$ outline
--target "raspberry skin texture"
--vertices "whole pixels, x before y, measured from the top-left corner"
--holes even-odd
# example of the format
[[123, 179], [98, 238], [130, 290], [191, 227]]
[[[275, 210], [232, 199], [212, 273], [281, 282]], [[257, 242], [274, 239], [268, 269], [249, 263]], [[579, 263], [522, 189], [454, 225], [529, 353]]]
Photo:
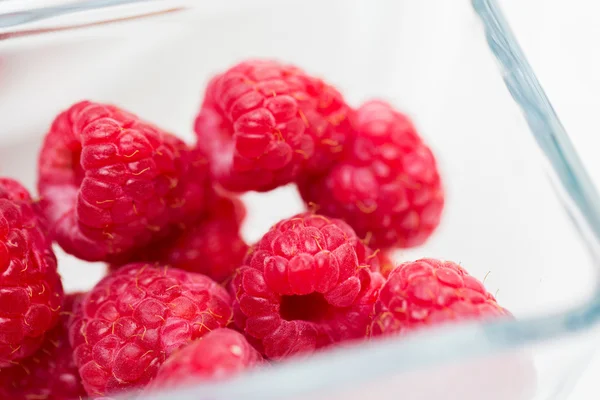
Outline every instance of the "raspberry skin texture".
[[53, 237], [65, 251], [87, 261], [111, 261], [160, 237], [169, 224], [181, 222], [197, 216], [203, 210], [209, 174], [207, 160], [198, 150], [191, 150], [178, 138], [114, 106], [84, 101], [72, 106], [56, 118], [45, 138], [39, 158], [39, 177], [38, 186], [42, 199], [41, 203]]
[[[218, 282], [225, 282], [231, 277], [236, 269], [241, 266], [248, 249], [248, 244], [240, 237], [240, 226], [246, 214], [245, 206], [237, 197], [218, 197], [210, 202], [209, 213], [195, 223], [175, 231], [170, 238], [151, 245], [139, 252], [129, 262], [136, 261], [154, 262], [191, 272], [201, 273]], [[115, 270], [119, 266], [111, 266], [111, 270]]]
[[342, 159], [323, 175], [303, 175], [298, 183], [301, 194], [307, 204], [316, 204], [319, 213], [344, 220], [362, 237], [367, 239], [370, 247], [385, 249], [396, 247], [407, 248], [420, 245], [430, 236], [439, 223], [444, 203], [444, 194], [435, 158], [432, 152], [422, 140], [408, 117], [396, 111], [387, 103], [380, 101], [372, 101], [364, 104], [356, 111], [356, 131], [346, 147]]
[[247, 60], [236, 65], [211, 80], [206, 90], [204, 102], [195, 122], [195, 131], [198, 137], [198, 145], [207, 153], [212, 155], [211, 164], [214, 179], [228, 190], [241, 192], [250, 190], [267, 191], [295, 181], [301, 170], [317, 172], [326, 170], [341, 154], [347, 134], [352, 128], [353, 112], [336, 89], [296, 67], [269, 60]]
[[55, 257], [51, 245], [44, 232], [44, 224], [37, 212], [37, 205], [33, 203], [27, 191], [16, 181], [6, 178], [0, 178], [0, 368], [6, 367], [34, 353], [44, 343], [44, 335], [57, 323], [64, 295]]
[[507, 310], [499, 306], [493, 296], [486, 291], [482, 283], [468, 274], [466, 270], [454, 262], [431, 259], [421, 259], [416, 261], [403, 263], [390, 273], [387, 281], [381, 290], [375, 307], [376, 313], [373, 320], [371, 332], [372, 336], [395, 334], [403, 334], [418, 329], [441, 324], [473, 319], [477, 320], [511, 315]]
[[251, 346], [242, 334], [228, 328], [222, 328], [210, 332], [200, 339], [191, 343], [173, 354], [169, 358], [160, 368], [149, 389], [154, 390], [176, 387], [186, 384], [211, 381], [222, 380], [251, 368], [260, 366], [265, 363], [260, 353]]
[[368, 252], [349, 226], [342, 221], [308, 213], [298, 215], [275, 225], [250, 251], [243, 266], [234, 275], [230, 288], [234, 296], [234, 323], [259, 350], [269, 359], [280, 359], [298, 353], [309, 353], [337, 342], [365, 337], [379, 289], [383, 283], [383, 278], [376, 270], [377, 264], [369, 264], [377, 257], [364, 258]]
[[210, 331], [227, 325], [232, 317], [231, 299], [226, 290], [205, 276], [171, 268], [154, 266], [142, 263], [135, 263], [122, 268], [101, 280], [84, 299], [69, 328], [69, 338], [74, 350], [74, 357], [85, 389], [90, 396], [100, 397], [124, 390], [141, 390], [156, 374], [161, 364], [176, 350]]
[[68, 322], [72, 313], [74, 302], [80, 301], [82, 294], [71, 294], [66, 296], [61, 311], [60, 321], [46, 336], [43, 344], [39, 350], [28, 358], [9, 368], [0, 369], [0, 399], [23, 400], [42, 399], [47, 400], [79, 400], [87, 396], [80, 380], [78, 371], [73, 359], [72, 349], [68, 339]]

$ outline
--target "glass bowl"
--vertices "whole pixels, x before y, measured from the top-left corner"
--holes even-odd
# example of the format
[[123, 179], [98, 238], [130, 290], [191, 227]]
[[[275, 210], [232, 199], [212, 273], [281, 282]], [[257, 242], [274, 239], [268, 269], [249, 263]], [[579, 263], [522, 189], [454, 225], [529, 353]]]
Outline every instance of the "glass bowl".
[[[234, 1], [27, 1], [19, 0], [0, 3], [0, 174], [17, 178], [34, 191], [37, 155], [43, 136], [55, 114], [82, 99], [115, 103], [192, 142], [192, 122], [202, 99], [203, 88], [212, 74], [248, 57], [274, 58], [293, 63], [337, 86], [353, 106], [373, 97], [384, 98], [411, 116], [437, 155], [447, 191], [447, 203], [440, 228], [424, 246], [394, 253], [396, 262], [427, 256], [457, 261], [481, 281], [518, 318], [514, 321], [460, 324], [421, 332], [410, 337], [381, 340], [330, 350], [301, 361], [285, 362], [262, 371], [246, 373], [224, 383], [182, 388], [179, 392], [157, 393], [155, 399], [362, 399], [367, 398], [390, 399], [539, 399], [564, 398], [591, 356], [600, 312], [600, 292], [598, 288], [598, 241], [600, 234], [600, 201], [562, 126], [514, 38], [495, 1], [451, 2], [445, 0], [415, 1]], [[250, 193], [243, 196], [250, 213], [242, 234], [252, 243], [275, 222], [302, 210], [302, 203], [292, 185], [266, 194]], [[80, 262], [56, 249], [66, 290], [87, 290], [105, 274], [105, 265]]]

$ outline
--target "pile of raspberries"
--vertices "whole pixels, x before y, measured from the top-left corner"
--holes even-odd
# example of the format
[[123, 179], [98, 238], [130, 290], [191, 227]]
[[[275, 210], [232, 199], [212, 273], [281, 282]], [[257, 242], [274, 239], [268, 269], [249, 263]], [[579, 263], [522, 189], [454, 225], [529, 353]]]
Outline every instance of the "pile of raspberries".
[[[445, 196], [434, 156], [408, 117], [382, 101], [369, 101], [353, 109], [334, 87], [294, 66], [266, 60], [248, 60], [217, 75], [209, 82], [194, 124], [198, 142], [192, 146], [140, 117], [113, 105], [82, 101], [57, 115], [44, 138], [38, 165], [38, 198], [33, 199], [25, 188], [10, 178], [0, 178], [0, 398], [31, 400], [106, 398], [125, 392], [133, 396], [176, 386], [223, 379], [251, 368], [261, 368], [292, 356], [299, 358], [345, 342], [394, 335], [401, 337], [417, 329], [458, 320], [510, 316], [479, 281], [454, 262], [426, 258], [394, 265], [388, 256], [391, 250], [424, 244], [440, 222]], [[256, 243], [248, 246], [239, 233], [247, 212], [237, 195], [248, 191], [265, 192], [287, 184], [296, 184], [308, 211], [278, 222]], [[106, 262], [108, 274], [87, 293], [64, 294], [52, 243], [81, 260]]]

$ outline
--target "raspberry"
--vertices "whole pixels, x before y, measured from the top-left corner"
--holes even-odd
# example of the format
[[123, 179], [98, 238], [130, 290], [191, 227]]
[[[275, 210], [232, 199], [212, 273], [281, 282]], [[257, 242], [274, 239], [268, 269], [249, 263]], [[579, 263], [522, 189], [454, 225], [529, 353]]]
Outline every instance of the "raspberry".
[[196, 383], [202, 381], [211, 381], [224, 379], [250, 368], [261, 365], [264, 361], [262, 357], [247, 341], [242, 334], [230, 329], [222, 328], [213, 331], [196, 341], [184, 347], [179, 351], [173, 354], [169, 358], [160, 368], [156, 377], [150, 386], [153, 390], [179, 386], [186, 383]]
[[207, 87], [204, 103], [195, 122], [195, 131], [199, 138], [198, 145], [212, 156], [211, 164], [213, 176], [225, 188], [234, 191], [267, 191], [294, 181], [301, 170], [322, 171], [337, 159], [345, 141], [346, 133], [350, 131], [353, 111], [346, 105], [340, 93], [331, 86], [295, 67], [268, 60], [249, 60], [236, 65], [212, 80]]
[[68, 340], [68, 322], [74, 303], [80, 300], [81, 294], [66, 295], [59, 323], [48, 333], [41, 348], [30, 357], [9, 368], [0, 369], [0, 399], [23, 400], [42, 399], [47, 400], [78, 400], [87, 396], [81, 384], [78, 371], [73, 359], [72, 349]]
[[[137, 261], [156, 262], [184, 270], [204, 274], [218, 282], [222, 282], [231, 277], [235, 269], [241, 265], [249, 247], [240, 236], [239, 229], [246, 212], [243, 203], [237, 198], [218, 197], [210, 203], [210, 214], [189, 227], [184, 228], [174, 233], [170, 239], [153, 244], [138, 252], [130, 261]], [[112, 271], [119, 266], [111, 266]]]
[[199, 338], [209, 331], [227, 325], [232, 316], [230, 304], [231, 299], [226, 290], [210, 279], [202, 275], [140, 263], [136, 263], [124, 267], [101, 280], [85, 298], [70, 327], [70, 341], [74, 349], [74, 357], [79, 370], [83, 385], [90, 396], [101, 396], [125, 389], [140, 389], [155, 376], [159, 367], [169, 355], [190, 341]]
[[32, 201], [27, 191], [16, 181], [6, 178], [0, 178], [0, 369], [34, 353], [43, 343], [45, 333], [57, 323], [59, 312], [63, 299], [63, 290], [57, 270], [56, 258], [44, 233], [44, 225], [37, 212], [37, 207]]
[[208, 176], [208, 165], [199, 151], [189, 151], [182, 141], [135, 116], [113, 106], [84, 101], [74, 105], [55, 119], [44, 141], [39, 160], [39, 185], [44, 211], [56, 240], [67, 252], [87, 261], [113, 260], [156, 239], [170, 223], [181, 222], [196, 216], [202, 211]]
[[201, 273], [206, 275], [218, 282], [228, 279], [241, 264], [248, 250], [248, 246], [240, 236], [239, 232], [240, 224], [239, 218], [236, 214], [236, 208], [245, 211], [241, 202], [223, 198], [219, 202], [218, 209], [211, 208], [211, 213], [209, 217], [200, 221], [194, 226], [184, 231], [175, 241], [160, 249], [157, 259], [162, 262], [184, 270]]
[[[383, 283], [383, 278], [365, 258], [361, 266], [358, 253], [365, 254], [365, 249], [349, 226], [342, 221], [311, 214], [301, 214], [277, 224], [253, 247], [244, 264], [236, 273], [232, 281], [232, 290], [235, 294], [234, 307], [234, 321], [252, 343], [260, 349], [265, 356], [271, 359], [279, 359], [299, 352], [309, 352], [340, 341], [364, 337], [371, 318], [371, 314], [378, 290]], [[369, 261], [377, 258], [372, 256]]]
[[300, 193], [307, 203], [315, 203], [322, 214], [342, 219], [349, 223], [361, 237], [365, 237], [372, 248], [410, 247], [422, 244], [438, 225], [444, 202], [444, 196], [434, 156], [418, 135], [414, 127], [407, 117], [392, 109], [391, 105], [378, 101], [366, 102], [356, 113], [357, 130], [351, 142], [347, 144], [341, 160], [328, 173], [321, 175], [304, 175], [299, 182]]
[[430, 259], [422, 259], [417, 261], [403, 263], [391, 272], [386, 283], [381, 290], [379, 299], [376, 304], [376, 311], [371, 330], [373, 336], [395, 333], [402, 334], [416, 329], [448, 322], [504, 316], [510, 316], [509, 312], [497, 304], [495, 298], [485, 290], [483, 284], [469, 274], [461, 267], [453, 262]]
[[383, 252], [379, 251], [381, 252], [377, 252], [377, 256], [380, 266], [381, 273], [383, 276], [387, 278], [391, 272], [395, 269], [397, 264], [396, 264], [387, 252]]

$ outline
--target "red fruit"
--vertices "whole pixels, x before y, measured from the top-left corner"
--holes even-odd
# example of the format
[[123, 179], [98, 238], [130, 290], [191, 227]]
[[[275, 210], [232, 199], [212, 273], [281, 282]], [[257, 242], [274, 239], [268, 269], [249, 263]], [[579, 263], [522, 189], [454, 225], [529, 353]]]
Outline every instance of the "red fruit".
[[[138, 261], [155, 262], [192, 272], [202, 273], [218, 282], [223, 282], [231, 277], [236, 268], [240, 267], [249, 247], [240, 236], [239, 229], [246, 212], [244, 205], [238, 198], [219, 197], [210, 203], [210, 213], [203, 218], [187, 227], [181, 228], [175, 231], [172, 236], [158, 243], [152, 244], [137, 253], [130, 261]], [[111, 266], [111, 270], [117, 269], [119, 266]]]
[[345, 142], [346, 133], [351, 130], [352, 111], [345, 103], [339, 92], [319, 79], [311, 77], [298, 68], [273, 61], [249, 60], [236, 65], [209, 82], [202, 108], [195, 122], [195, 130], [199, 138], [198, 146], [212, 156], [211, 165], [213, 175], [218, 182], [227, 189], [235, 191], [267, 191], [294, 181], [302, 168], [312, 171], [323, 171], [337, 159]]
[[[232, 290], [235, 294], [234, 307], [234, 320], [238, 328], [270, 359], [279, 359], [299, 352], [310, 352], [333, 343], [365, 336], [378, 290], [383, 283], [383, 278], [364, 257], [365, 249], [349, 226], [342, 221], [311, 214], [302, 214], [277, 223], [252, 249], [243, 266], [235, 274], [232, 283]], [[365, 264], [359, 263], [359, 253]], [[377, 259], [370, 256], [369, 261]]]
[[192, 340], [198, 339], [211, 330], [227, 325], [231, 317], [231, 299], [225, 289], [203, 275], [140, 263], [136, 263], [122, 268], [101, 280], [85, 298], [70, 327], [70, 341], [74, 349], [74, 356], [86, 392], [92, 396], [101, 396], [122, 390], [140, 389], [156, 375], [159, 367], [169, 355]]
[[498, 305], [494, 297], [486, 291], [482, 283], [470, 275], [461, 267], [453, 262], [430, 259], [422, 259], [417, 261], [403, 263], [390, 273], [387, 281], [381, 290], [375, 309], [376, 313], [372, 325], [372, 335], [376, 336], [395, 333], [402, 334], [417, 329], [439, 324], [472, 319], [480, 319], [511, 315], [508, 311]]
[[181, 222], [196, 217], [203, 210], [208, 181], [208, 167], [204, 158], [197, 150], [190, 151], [182, 141], [133, 115], [113, 106], [84, 101], [76, 104], [56, 118], [45, 139], [39, 159], [39, 185], [44, 211], [56, 240], [66, 251], [82, 259], [93, 261], [116, 259], [157, 239], [169, 224]]
[[154, 390], [180, 386], [187, 383], [196, 383], [204, 381], [212, 381], [226, 379], [247, 369], [264, 364], [262, 356], [254, 349], [240, 333], [230, 329], [223, 328], [212, 331], [200, 339], [184, 347], [170, 356], [168, 360], [161, 366], [156, 377], [150, 386]]
[[398, 264], [394, 262], [390, 255], [386, 252], [379, 251], [378, 253], [377, 251], [377, 256], [380, 266], [381, 274], [385, 277], [387, 278], [391, 272], [395, 269]]
[[240, 221], [236, 209], [240, 208], [245, 213], [244, 205], [238, 200], [222, 198], [219, 202], [218, 209], [212, 208], [210, 213], [206, 219], [202, 219], [193, 226], [187, 229], [172, 242], [160, 249], [157, 259], [161, 262], [185, 270], [204, 274], [218, 282], [222, 282], [230, 278], [236, 268], [240, 267], [249, 247], [240, 236]]
[[422, 244], [439, 224], [444, 201], [444, 195], [435, 159], [431, 151], [422, 141], [409, 119], [384, 102], [372, 101], [364, 104], [356, 113], [357, 129], [351, 142], [346, 145], [342, 159], [325, 174], [318, 176], [305, 175], [298, 181], [301, 194], [307, 203], [315, 203], [320, 213], [345, 220], [360, 236], [369, 239], [368, 243], [372, 248], [410, 247]]
[[32, 400], [36, 399], [53, 400], [79, 400], [87, 396], [80, 380], [78, 371], [73, 359], [73, 352], [68, 340], [68, 322], [74, 303], [80, 301], [81, 294], [66, 295], [59, 323], [46, 336], [43, 344], [39, 350], [28, 358], [17, 363], [13, 367], [0, 369], [0, 398], [15, 400]]
[[34, 353], [43, 343], [45, 333], [57, 323], [59, 312], [63, 299], [63, 291], [54, 254], [50, 243], [45, 236], [43, 223], [36, 211], [37, 207], [32, 201], [26, 189], [12, 179], [0, 178], [0, 369]]

